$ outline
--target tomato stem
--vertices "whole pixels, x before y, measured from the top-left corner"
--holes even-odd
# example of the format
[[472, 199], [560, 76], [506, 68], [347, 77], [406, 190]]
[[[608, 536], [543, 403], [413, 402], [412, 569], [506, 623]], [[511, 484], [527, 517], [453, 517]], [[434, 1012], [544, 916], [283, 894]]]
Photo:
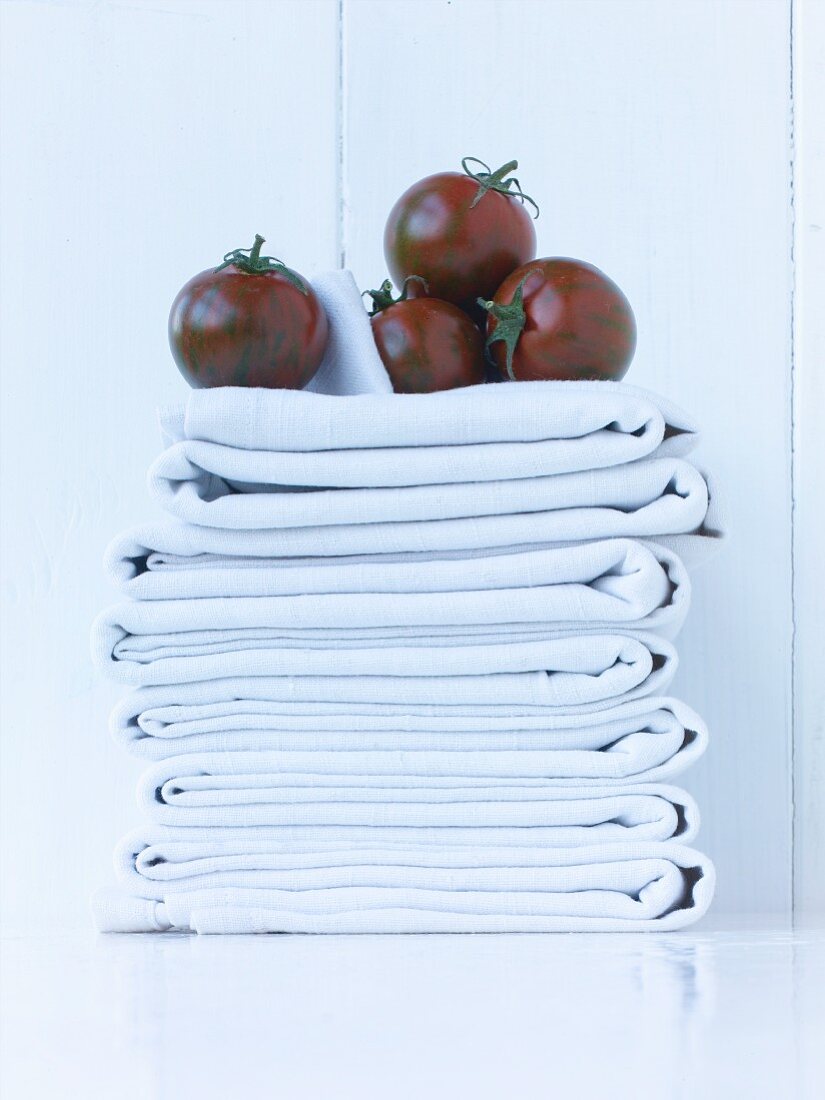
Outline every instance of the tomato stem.
[[259, 274], [271, 272], [278, 273], [305, 295], [309, 294], [309, 289], [305, 281], [295, 272], [289, 268], [279, 259], [273, 257], [260, 255], [261, 249], [266, 240], [260, 234], [256, 234], [253, 246], [249, 249], [236, 249], [224, 255], [223, 261], [215, 270], [216, 272], [232, 265], [245, 274]]
[[[518, 168], [518, 160], [511, 160], [494, 172], [487, 164], [475, 157], [464, 157], [461, 162], [464, 172], [480, 185], [471, 205], [471, 208], [475, 207], [488, 191], [495, 191], [509, 197], [519, 198], [523, 203], [527, 202], [535, 209], [534, 217], [538, 217], [540, 212], [537, 204], [531, 197], [523, 192], [519, 180], [510, 174]], [[470, 163], [481, 166], [482, 171], [476, 172], [470, 171]]]
[[427, 294], [429, 289], [428, 284], [423, 277], [416, 275], [410, 275], [405, 278], [399, 298], [392, 298], [392, 284], [389, 278], [384, 280], [378, 290], [371, 290], [363, 292], [362, 296], [369, 295], [372, 300], [372, 308], [369, 315], [374, 316], [393, 305], [408, 299], [408, 287], [411, 282], [417, 282], [421, 284]]
[[256, 234], [253, 246], [250, 252], [249, 258], [250, 266], [255, 267], [259, 266], [261, 246], [265, 243], [265, 239], [260, 234]]
[[489, 175], [489, 181], [491, 185], [503, 182], [505, 178], [518, 168], [518, 161], [513, 159]]
[[476, 302], [495, 319], [496, 324], [486, 341], [485, 350], [489, 361], [495, 365], [490, 352], [491, 345], [496, 342], [504, 342], [506, 350], [506, 368], [509, 379], [516, 382], [512, 364], [515, 348], [526, 324], [526, 315], [523, 305], [523, 287], [532, 272], [528, 272], [520, 281], [509, 304], [501, 304], [479, 298]]

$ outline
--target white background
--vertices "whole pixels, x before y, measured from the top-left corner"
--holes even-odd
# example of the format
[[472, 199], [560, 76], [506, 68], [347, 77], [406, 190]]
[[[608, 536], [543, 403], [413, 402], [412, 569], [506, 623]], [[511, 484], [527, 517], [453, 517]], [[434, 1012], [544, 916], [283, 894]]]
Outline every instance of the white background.
[[154, 406], [187, 396], [165, 342], [168, 306], [182, 282], [261, 231], [272, 251], [306, 274], [345, 264], [364, 287], [382, 281], [382, 224], [394, 199], [413, 180], [475, 154], [494, 165], [518, 156], [522, 183], [540, 201], [539, 254], [577, 256], [603, 267], [627, 292], [639, 320], [639, 350], [628, 380], [666, 394], [693, 412], [705, 429], [702, 457], [724, 488], [730, 537], [723, 554], [696, 577], [694, 610], [681, 640], [682, 667], [675, 688], [710, 722], [713, 748], [685, 781], [703, 807], [702, 845], [718, 862], [720, 911], [780, 912], [823, 905], [823, 803], [822, 519], [822, 341], [823, 50], [810, 31], [825, 22], [814, 0], [416, 0], [191, 0], [47, 3], [3, 0], [2, 526], [3, 584], [2, 715], [4, 915], [10, 930], [88, 928], [87, 894], [109, 880], [112, 845], [138, 818], [132, 791], [140, 767], [111, 745], [105, 723], [120, 690], [97, 679], [88, 659], [88, 626], [98, 610], [116, 598], [101, 575], [100, 556], [113, 533], [154, 515], [144, 488], [145, 470], [158, 448]]

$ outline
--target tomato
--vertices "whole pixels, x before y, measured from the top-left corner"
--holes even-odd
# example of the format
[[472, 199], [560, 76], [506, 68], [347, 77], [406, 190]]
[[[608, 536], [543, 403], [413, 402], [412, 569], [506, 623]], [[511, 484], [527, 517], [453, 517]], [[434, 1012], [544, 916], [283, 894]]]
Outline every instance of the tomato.
[[300, 389], [312, 378], [321, 363], [328, 337], [328, 321], [318, 298], [306, 280], [277, 260], [259, 255], [264, 238], [257, 234], [252, 249], [229, 252], [219, 267], [200, 272], [183, 287], [173, 303], [169, 319], [169, 344], [180, 371], [192, 387], [235, 386]]
[[564, 258], [543, 258], [524, 265], [510, 274], [499, 287], [492, 301], [478, 301], [488, 312], [487, 349], [495, 364], [513, 380], [621, 379], [628, 369], [636, 346], [636, 323], [631, 307], [619, 287], [597, 268], [582, 261]]
[[482, 383], [485, 379], [485, 363], [483, 339], [479, 329], [467, 315], [453, 304], [422, 295], [422, 281], [412, 277], [406, 280], [399, 300], [392, 298], [390, 280], [385, 281], [379, 291], [370, 291], [374, 306], [371, 321], [375, 343], [397, 393], [425, 393]]
[[[398, 287], [412, 274], [426, 279], [431, 297], [453, 303], [478, 317], [477, 297], [490, 298], [509, 273], [535, 256], [536, 234], [524, 201], [534, 204], [511, 174], [518, 166], [515, 160], [494, 172], [473, 157], [462, 160], [464, 173], [448, 172], [429, 176], [410, 187], [398, 200], [389, 215], [384, 234], [385, 257], [393, 279]], [[471, 161], [485, 169], [473, 175], [468, 166]]]

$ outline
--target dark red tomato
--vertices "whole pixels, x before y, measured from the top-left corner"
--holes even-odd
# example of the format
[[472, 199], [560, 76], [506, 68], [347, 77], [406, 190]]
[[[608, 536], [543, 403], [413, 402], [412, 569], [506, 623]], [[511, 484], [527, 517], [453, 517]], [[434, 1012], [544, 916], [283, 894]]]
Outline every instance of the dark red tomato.
[[[517, 180], [510, 175], [518, 166], [514, 160], [494, 173], [474, 158], [464, 158], [464, 174], [456, 172], [439, 173], [418, 181], [401, 196], [389, 215], [384, 234], [384, 253], [392, 278], [399, 287], [410, 275], [420, 275], [428, 282], [430, 296], [453, 303], [478, 317], [477, 297], [490, 298], [509, 273], [535, 256], [536, 238], [531, 216], [522, 203], [533, 201], [523, 194]], [[486, 170], [473, 174], [468, 166], [471, 160]]]
[[[396, 393], [427, 393], [482, 383], [485, 379], [485, 363], [483, 339], [479, 329], [463, 311], [450, 303], [429, 297], [409, 297], [407, 288], [414, 286], [411, 278], [406, 284], [400, 299], [392, 299], [390, 281], [385, 282], [379, 291], [371, 292], [375, 308], [371, 321], [376, 346], [389, 375]], [[411, 293], [422, 294], [420, 281]]]
[[564, 258], [546, 258], [533, 261], [512, 272], [499, 287], [492, 301], [480, 302], [488, 311], [487, 334], [488, 353], [500, 369], [513, 380], [532, 380], [621, 379], [628, 369], [636, 346], [636, 323], [631, 307], [619, 287], [597, 268], [582, 261]]
[[169, 318], [169, 338], [173, 356], [183, 375], [192, 387], [234, 386], [300, 389], [313, 377], [321, 362], [328, 338], [328, 321], [316, 294], [303, 278], [277, 260], [259, 255], [264, 239], [258, 234], [252, 249], [229, 252], [220, 267], [200, 272], [183, 287], [174, 301]]

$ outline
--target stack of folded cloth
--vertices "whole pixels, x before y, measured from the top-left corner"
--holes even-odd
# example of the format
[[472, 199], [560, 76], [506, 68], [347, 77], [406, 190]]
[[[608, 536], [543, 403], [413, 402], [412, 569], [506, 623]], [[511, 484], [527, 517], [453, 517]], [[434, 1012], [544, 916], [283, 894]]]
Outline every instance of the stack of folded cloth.
[[145, 526], [117, 538], [107, 553], [107, 570], [129, 600], [101, 615], [92, 634], [95, 657], [111, 675], [134, 689], [112, 715], [115, 738], [149, 763], [138, 792], [148, 823], [123, 840], [115, 856], [120, 889], [96, 897], [97, 924], [105, 930], [399, 932], [669, 929], [688, 924], [705, 912], [715, 879], [709, 860], [690, 847], [698, 825], [696, 805], [670, 781], [704, 751], [708, 732], [692, 709], [666, 694], [678, 661], [672, 642], [689, 608], [691, 566], [705, 557], [719, 535], [708, 480], [685, 458], [697, 440], [687, 416], [660, 399], [619, 383], [510, 383], [417, 396], [392, 395], [352, 279], [343, 273], [315, 283], [333, 325], [330, 352], [312, 392], [227, 389], [193, 391], [185, 408], [161, 413], [166, 447], [150, 472], [151, 492], [176, 521]]

